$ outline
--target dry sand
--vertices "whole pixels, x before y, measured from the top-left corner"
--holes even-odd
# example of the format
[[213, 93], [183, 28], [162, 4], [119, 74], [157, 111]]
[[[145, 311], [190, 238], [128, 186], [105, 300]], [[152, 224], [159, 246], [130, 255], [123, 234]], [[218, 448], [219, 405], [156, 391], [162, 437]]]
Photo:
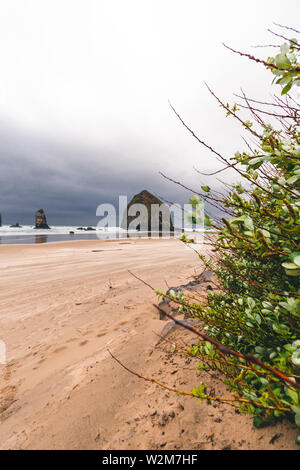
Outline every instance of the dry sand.
[[[224, 387], [217, 377], [194, 371], [192, 360], [170, 353], [170, 345], [163, 343], [156, 347], [158, 339], [154, 332], [161, 332], [166, 323], [160, 320], [153, 304], [157, 299], [152, 291], [129, 274], [129, 269], [156, 288], [179, 285], [190, 280], [195, 268], [201, 271], [197, 255], [177, 240], [128, 240], [86, 241], [36, 245], [0, 247], [1, 288], [0, 293], [0, 338], [7, 343], [7, 363], [0, 366], [0, 449], [276, 449], [300, 449], [294, 444], [296, 435], [295, 427], [286, 422], [258, 430], [254, 428], [249, 416], [242, 416], [226, 405], [209, 405], [168, 392], [138, 379], [121, 368], [107, 353], [107, 347], [123, 362], [133, 369], [170, 385], [189, 391], [205, 378], [211, 393], [224, 393]], [[176, 330], [168, 335], [172, 342], [194, 341], [189, 332]]]

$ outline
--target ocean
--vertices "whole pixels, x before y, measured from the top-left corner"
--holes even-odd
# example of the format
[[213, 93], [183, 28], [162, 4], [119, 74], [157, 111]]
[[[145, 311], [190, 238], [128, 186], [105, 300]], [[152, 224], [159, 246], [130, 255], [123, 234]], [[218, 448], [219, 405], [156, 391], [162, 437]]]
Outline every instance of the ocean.
[[[123, 238], [144, 238], [149, 237], [149, 232], [131, 231], [127, 231], [119, 227], [102, 228], [98, 228], [94, 231], [90, 231], [78, 230], [78, 226], [54, 226], [47, 230], [41, 230], [35, 229], [31, 226], [24, 225], [19, 228], [11, 228], [7, 225], [0, 226], [0, 245], [33, 244], [80, 240], [101, 240]], [[182, 231], [175, 231], [173, 236], [178, 237], [181, 235]], [[159, 232], [153, 235], [159, 238]]]

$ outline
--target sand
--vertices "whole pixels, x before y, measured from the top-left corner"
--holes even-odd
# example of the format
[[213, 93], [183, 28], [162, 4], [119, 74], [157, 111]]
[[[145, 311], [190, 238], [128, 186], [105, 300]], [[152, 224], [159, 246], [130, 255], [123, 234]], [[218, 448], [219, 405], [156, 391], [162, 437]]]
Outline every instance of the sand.
[[[229, 406], [219, 405], [212, 406], [172, 393], [138, 379], [121, 368], [107, 353], [108, 348], [124, 363], [132, 369], [171, 385], [189, 391], [204, 379], [215, 393], [224, 393], [224, 388], [218, 377], [195, 371], [191, 359], [172, 354], [169, 343], [157, 344], [158, 338], [155, 332], [160, 333], [167, 323], [160, 320], [153, 304], [158, 300], [153, 291], [133, 277], [128, 270], [141, 277], [156, 288], [165, 288], [186, 283], [196, 271], [201, 272], [202, 267], [196, 254], [176, 239], [86, 241], [0, 247], [1, 288], [0, 293], [0, 339], [5, 341], [7, 349], [7, 363], [0, 366], [0, 449], [266, 449], [300, 449], [294, 444], [296, 435], [295, 427], [287, 422], [257, 430], [249, 417], [238, 414]], [[191, 333], [176, 329], [168, 335], [172, 342], [192, 342]]]

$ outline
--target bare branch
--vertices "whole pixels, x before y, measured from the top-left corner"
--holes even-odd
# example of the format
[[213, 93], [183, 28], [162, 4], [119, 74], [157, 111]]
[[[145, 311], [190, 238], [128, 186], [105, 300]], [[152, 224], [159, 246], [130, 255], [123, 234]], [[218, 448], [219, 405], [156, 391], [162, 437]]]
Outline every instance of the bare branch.
[[299, 34], [300, 34], [300, 30], [299, 32], [297, 29], [283, 25], [279, 24], [274, 22], [273, 24], [284, 29], [289, 30], [290, 30]]
[[[249, 59], [262, 64], [266, 67], [271, 69], [282, 70], [290, 70], [290, 67], [282, 68], [277, 67], [276, 65], [271, 63], [257, 58], [250, 54], [237, 51], [223, 43], [224, 47], [225, 47], [231, 51], [241, 56], [247, 57]], [[293, 68], [293, 70], [298, 72], [300, 71], [300, 67], [297, 67]]]
[[276, 377], [290, 384], [294, 387], [300, 389], [300, 383], [295, 382], [292, 378], [287, 376], [280, 371], [266, 364], [259, 359], [254, 356], [250, 354], [243, 354], [231, 349], [212, 338], [204, 333], [199, 331], [195, 328], [177, 319], [169, 313], [165, 312], [158, 305], [154, 305], [156, 308], [177, 324], [188, 330], [193, 332], [198, 336], [214, 345], [219, 351], [225, 354], [234, 356], [240, 359], [244, 359], [245, 361], [253, 363], [272, 373]]

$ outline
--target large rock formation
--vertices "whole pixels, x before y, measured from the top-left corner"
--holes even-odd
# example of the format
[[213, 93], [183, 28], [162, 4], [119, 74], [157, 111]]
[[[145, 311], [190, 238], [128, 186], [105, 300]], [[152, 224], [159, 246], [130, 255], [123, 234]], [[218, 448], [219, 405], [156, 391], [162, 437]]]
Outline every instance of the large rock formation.
[[35, 214], [35, 229], [50, 229], [49, 225], [48, 227], [46, 216], [45, 213], [43, 209], [39, 209]]
[[[168, 206], [145, 189], [138, 194], [135, 195], [127, 206], [127, 208], [123, 216], [121, 227], [125, 229], [135, 228], [140, 231], [167, 232], [174, 231], [174, 228]], [[134, 227], [130, 227], [130, 223], [137, 219], [138, 224]], [[132, 207], [136, 204], [144, 205], [140, 212], [139, 207]]]

